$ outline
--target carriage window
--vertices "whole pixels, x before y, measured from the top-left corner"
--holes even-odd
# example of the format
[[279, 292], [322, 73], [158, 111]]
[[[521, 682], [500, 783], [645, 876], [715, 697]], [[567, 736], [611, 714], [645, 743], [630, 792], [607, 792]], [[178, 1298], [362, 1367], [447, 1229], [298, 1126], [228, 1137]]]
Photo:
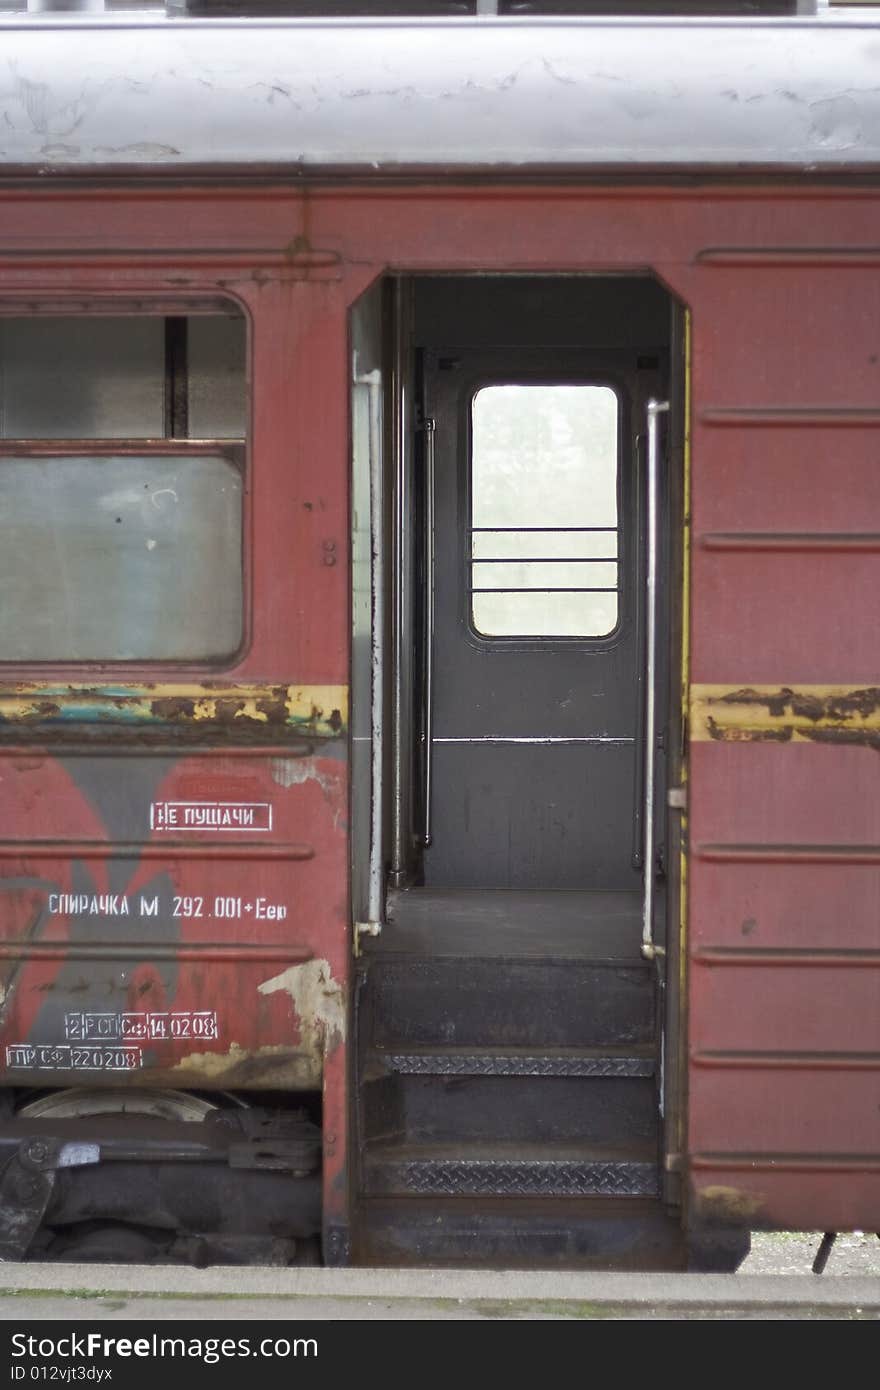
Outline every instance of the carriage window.
[[0, 461], [0, 511], [6, 523], [0, 570], [5, 599], [0, 608], [0, 651], [6, 661], [201, 660], [233, 653], [241, 641], [241, 477], [234, 464], [222, 456], [149, 456], [7, 457]]
[[472, 403], [471, 513], [471, 613], [474, 630], [486, 637], [592, 638], [610, 635], [617, 626], [619, 613], [618, 486], [618, 397], [608, 385], [490, 385], [477, 391]]
[[238, 314], [0, 317], [0, 513], [4, 520], [4, 543], [0, 553], [0, 662], [107, 662], [218, 661], [235, 655], [243, 636], [243, 517], [246, 398], [244, 319]]
[[154, 316], [66, 316], [0, 317], [0, 439], [244, 438], [246, 413], [245, 324], [240, 313]]

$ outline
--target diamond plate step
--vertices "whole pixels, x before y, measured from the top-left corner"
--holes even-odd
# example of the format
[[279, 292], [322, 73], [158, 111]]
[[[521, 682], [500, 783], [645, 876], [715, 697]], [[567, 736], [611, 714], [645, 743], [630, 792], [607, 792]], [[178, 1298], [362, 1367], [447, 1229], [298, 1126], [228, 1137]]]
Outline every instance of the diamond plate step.
[[655, 1070], [654, 1057], [647, 1053], [610, 1053], [599, 1050], [548, 1051], [507, 1049], [482, 1049], [414, 1050], [403, 1052], [375, 1052], [374, 1060], [386, 1074], [454, 1076], [518, 1076], [640, 1078], [653, 1077]]
[[580, 1155], [572, 1154], [497, 1155], [427, 1152], [421, 1154], [393, 1145], [370, 1148], [366, 1169], [366, 1192], [371, 1195], [469, 1196], [624, 1197], [656, 1197], [659, 1192], [659, 1173], [656, 1161], [646, 1155], [594, 1151]]

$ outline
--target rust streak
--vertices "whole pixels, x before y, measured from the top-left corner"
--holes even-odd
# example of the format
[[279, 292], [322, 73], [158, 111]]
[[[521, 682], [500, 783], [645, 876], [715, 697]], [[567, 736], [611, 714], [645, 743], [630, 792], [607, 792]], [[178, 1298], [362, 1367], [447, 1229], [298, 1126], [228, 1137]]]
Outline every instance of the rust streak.
[[165, 944], [154, 942], [95, 942], [83, 943], [72, 941], [42, 942], [6, 942], [0, 943], [0, 959], [18, 960], [31, 959], [35, 960], [136, 961], [166, 961], [249, 963], [299, 962], [298, 969], [311, 960], [312, 952], [308, 947], [282, 943], [277, 945], [266, 944], [208, 943]]
[[707, 862], [764, 863], [862, 864], [867, 865], [880, 864], [880, 846], [844, 844], [838, 845], [780, 844], [756, 844], [734, 843], [721, 844], [701, 843], [696, 848], [697, 857]]
[[703, 426], [744, 428], [765, 427], [781, 427], [806, 428], [825, 425], [837, 428], [872, 426], [880, 425], [880, 410], [871, 408], [826, 406], [804, 407], [722, 407], [706, 406], [699, 413], [699, 421]]
[[799, 1171], [832, 1173], [839, 1172], [880, 1172], [880, 1157], [873, 1154], [830, 1154], [826, 1155], [793, 1153], [787, 1154], [769, 1154], [693, 1153], [689, 1161], [692, 1169], [720, 1169], [731, 1171], [795, 1172]]
[[746, 1052], [698, 1051], [691, 1053], [691, 1060], [694, 1065], [709, 1068], [805, 1070], [871, 1070], [880, 1069], [880, 1053], [774, 1052]]
[[880, 533], [850, 533], [732, 532], [726, 533], [706, 532], [698, 538], [699, 547], [707, 552], [764, 553], [875, 553], [880, 551]]
[[222, 844], [175, 840], [170, 838], [145, 844], [114, 841], [73, 842], [59, 838], [53, 841], [48, 840], [25, 843], [21, 841], [0, 841], [0, 858], [30, 859], [77, 859], [192, 860], [246, 861], [255, 860], [307, 861], [315, 856], [314, 846], [304, 844], [226, 841]]
[[848, 951], [795, 948], [769, 948], [710, 947], [697, 949], [691, 957], [694, 965], [717, 966], [771, 967], [780, 966], [789, 968], [816, 967], [824, 969], [880, 968], [880, 950], [865, 949]]
[[735, 1224], [747, 1224], [761, 1213], [765, 1200], [763, 1196], [735, 1188], [731, 1186], [711, 1185], [697, 1190], [695, 1194], [696, 1206], [701, 1217], [710, 1217], [714, 1220]]

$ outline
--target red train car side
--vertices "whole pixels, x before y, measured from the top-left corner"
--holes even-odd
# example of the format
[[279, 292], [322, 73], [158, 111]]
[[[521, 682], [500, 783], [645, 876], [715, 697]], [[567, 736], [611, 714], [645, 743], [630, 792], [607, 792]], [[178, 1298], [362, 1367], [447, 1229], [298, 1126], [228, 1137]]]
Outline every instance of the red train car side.
[[[0, 146], [0, 490], [6, 535], [0, 627], [0, 1083], [0, 1255], [30, 1257], [644, 1267], [734, 1266], [754, 1229], [877, 1230], [880, 1219], [880, 835], [877, 514], [880, 111], [866, 78], [880, 20], [866, 18], [368, 22], [13, 19], [0, 22], [13, 73]], [[787, 38], [788, 100], [770, 34]]]

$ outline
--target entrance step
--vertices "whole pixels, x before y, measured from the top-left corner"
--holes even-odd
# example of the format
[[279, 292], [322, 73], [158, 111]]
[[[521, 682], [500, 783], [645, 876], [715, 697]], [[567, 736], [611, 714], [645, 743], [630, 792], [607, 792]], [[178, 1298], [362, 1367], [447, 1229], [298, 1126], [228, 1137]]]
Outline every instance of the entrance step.
[[641, 930], [641, 897], [640, 893], [587, 891], [413, 888], [389, 892], [387, 904], [387, 923], [376, 943], [370, 942], [369, 949], [426, 956], [587, 957], [598, 960], [639, 961]]
[[366, 1140], [395, 1136], [438, 1142], [487, 1138], [544, 1142], [614, 1142], [619, 1138], [650, 1139], [656, 1132], [657, 1100], [652, 1058], [644, 1056], [603, 1055], [595, 1050], [578, 1053], [544, 1053], [374, 1054], [366, 1073], [362, 1096], [362, 1131]]
[[649, 1047], [631, 1048], [625, 1052], [599, 1048], [540, 1049], [530, 1048], [488, 1048], [477, 1051], [467, 1048], [440, 1050], [425, 1047], [404, 1052], [374, 1052], [372, 1060], [383, 1074], [463, 1076], [636, 1077], [652, 1077], [655, 1072], [654, 1049]]
[[361, 961], [361, 1048], [404, 1056], [427, 1050], [451, 1056], [464, 1050], [513, 1052], [620, 1048], [626, 1053], [655, 1043], [655, 973], [640, 953], [639, 897], [629, 893], [533, 892], [413, 889], [391, 895], [388, 925], [379, 937], [366, 943]]
[[399, 1144], [368, 1145], [365, 1161], [365, 1192], [370, 1195], [387, 1195], [529, 1197], [657, 1197], [659, 1190], [659, 1173], [655, 1147], [651, 1144], [610, 1147], [567, 1145], [479, 1144], [423, 1145]]
[[409, 1197], [405, 1199], [370, 1198], [362, 1203], [355, 1255], [356, 1261], [386, 1267], [410, 1266], [557, 1269], [672, 1270], [684, 1268], [680, 1224], [651, 1199], [558, 1198], [549, 1202], [543, 1198]]
[[639, 1047], [654, 1042], [654, 978], [649, 963], [574, 959], [553, 959], [424, 957], [389, 955], [363, 957], [362, 969], [369, 972], [369, 989], [362, 1014], [372, 1048], [389, 1053], [409, 1054], [425, 1048], [447, 1053], [464, 1049], [541, 1050]]
[[359, 1185], [363, 1258], [371, 1262], [439, 1264], [480, 1258], [508, 1265], [580, 1265], [607, 1257], [607, 1267], [624, 1267], [632, 1249], [634, 1268], [651, 1264], [643, 1242], [656, 1241], [658, 1267], [675, 1267], [678, 1230], [661, 1212], [655, 970], [641, 957], [639, 899], [628, 893], [532, 892], [415, 889], [391, 895], [388, 927], [364, 945], [357, 990]]

